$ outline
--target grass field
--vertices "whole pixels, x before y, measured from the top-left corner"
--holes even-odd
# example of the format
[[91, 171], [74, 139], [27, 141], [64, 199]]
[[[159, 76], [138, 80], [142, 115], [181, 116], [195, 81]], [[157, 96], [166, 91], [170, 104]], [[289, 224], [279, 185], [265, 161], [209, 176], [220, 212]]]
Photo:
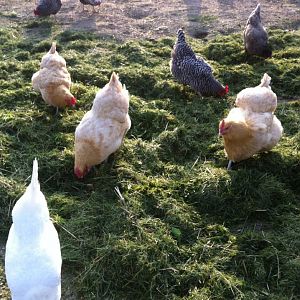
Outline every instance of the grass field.
[[[32, 162], [36, 156], [39, 161], [39, 175], [41, 186], [60, 237], [63, 259], [63, 293], [69, 288], [76, 294], [75, 299], [250, 299], [292, 300], [300, 297], [300, 78], [300, 32], [270, 31], [270, 41], [274, 49], [273, 58], [266, 60], [245, 56], [241, 35], [219, 36], [208, 42], [187, 38], [196, 52], [206, 58], [214, 68], [216, 77], [231, 88], [227, 99], [201, 98], [190, 89], [174, 81], [169, 70], [170, 51], [175, 39], [148, 40], [121, 42], [78, 32], [62, 32], [50, 21], [36, 21], [27, 24], [24, 29], [6, 28], [0, 30], [0, 177], [0, 238], [5, 242], [11, 222], [11, 209], [30, 181]], [[284, 137], [270, 153], [258, 155], [236, 165], [232, 171], [227, 171], [222, 141], [218, 136], [218, 123], [233, 106], [236, 94], [245, 87], [258, 85], [265, 71], [272, 77], [272, 88], [280, 100], [276, 113], [284, 128]], [[131, 94], [130, 111], [132, 126], [125, 139], [124, 144], [107, 162], [98, 166], [83, 180], [77, 180], [73, 174], [74, 146], [74, 131], [86, 111], [90, 108], [96, 92], [108, 82], [111, 72], [116, 71]], [[73, 81], [72, 92], [78, 99], [77, 108], [62, 110], [57, 116], [53, 108], [46, 106], [40, 95], [31, 88], [31, 75], [38, 70], [41, 57], [49, 50], [52, 40], [57, 40], [59, 53], [65, 58]], [[4, 284], [4, 265], [0, 263], [0, 299], [9, 299]], [[65, 278], [71, 279], [71, 288]]]

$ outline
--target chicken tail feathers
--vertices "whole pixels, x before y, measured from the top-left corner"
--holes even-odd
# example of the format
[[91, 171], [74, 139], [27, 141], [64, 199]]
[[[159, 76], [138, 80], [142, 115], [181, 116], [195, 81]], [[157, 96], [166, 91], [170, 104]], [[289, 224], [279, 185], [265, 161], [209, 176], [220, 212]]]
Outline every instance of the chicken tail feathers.
[[262, 87], [265, 87], [270, 88], [271, 77], [266, 73], [262, 76], [264, 77], [261, 79], [261, 84], [258, 86]]
[[177, 32], [177, 42], [180, 43], [185, 43], [185, 36], [184, 32], [182, 28], [180, 28]]
[[38, 162], [36, 158], [35, 158], [33, 162], [33, 168], [31, 180], [31, 185], [32, 189], [34, 189], [39, 186], [38, 177]]
[[115, 89], [119, 92], [123, 91], [122, 90], [122, 85], [119, 80], [119, 76], [114, 72], [113, 72], [110, 79], [109, 84], [109, 86]]
[[247, 25], [251, 24], [253, 26], [257, 26], [260, 22], [261, 24], [260, 9], [260, 3], [258, 3], [257, 7], [253, 10], [249, 17], [247, 21]]
[[254, 14], [255, 14], [259, 16], [260, 16], [260, 3], [258, 3], [256, 9], [255, 7]]
[[111, 76], [110, 81], [109, 83], [113, 85], [115, 85], [117, 82], [118, 84], [119, 78], [118, 76], [114, 71]]
[[56, 42], [52, 42], [52, 45], [49, 51], [50, 54], [54, 54], [56, 51]]

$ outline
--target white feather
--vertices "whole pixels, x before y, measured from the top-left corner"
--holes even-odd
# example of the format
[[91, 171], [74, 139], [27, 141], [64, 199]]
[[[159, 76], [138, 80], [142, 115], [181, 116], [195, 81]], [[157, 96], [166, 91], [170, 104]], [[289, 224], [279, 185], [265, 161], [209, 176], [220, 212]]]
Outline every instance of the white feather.
[[274, 112], [277, 106], [277, 97], [275, 93], [271, 89], [269, 85], [272, 78], [265, 73], [261, 81], [261, 84], [257, 86], [244, 89], [238, 93], [237, 98], [235, 102], [236, 106], [244, 109], [251, 110], [254, 112]]
[[12, 212], [13, 222], [9, 234], [6, 246], [5, 263], [5, 270], [7, 282], [12, 294], [12, 300], [59, 300], [61, 296], [61, 258], [60, 245], [58, 235], [54, 226], [50, 219], [49, 213], [46, 200], [43, 194], [40, 190], [40, 186], [38, 180], [38, 164], [35, 158], [33, 165], [33, 169], [31, 182], [22, 196], [15, 205]]

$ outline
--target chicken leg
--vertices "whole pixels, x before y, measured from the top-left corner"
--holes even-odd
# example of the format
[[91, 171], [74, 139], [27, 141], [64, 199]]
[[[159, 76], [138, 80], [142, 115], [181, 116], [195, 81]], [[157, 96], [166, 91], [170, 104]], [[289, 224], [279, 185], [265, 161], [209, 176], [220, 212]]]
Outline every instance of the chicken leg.
[[227, 170], [232, 170], [233, 162], [232, 160], [229, 160], [227, 168]]

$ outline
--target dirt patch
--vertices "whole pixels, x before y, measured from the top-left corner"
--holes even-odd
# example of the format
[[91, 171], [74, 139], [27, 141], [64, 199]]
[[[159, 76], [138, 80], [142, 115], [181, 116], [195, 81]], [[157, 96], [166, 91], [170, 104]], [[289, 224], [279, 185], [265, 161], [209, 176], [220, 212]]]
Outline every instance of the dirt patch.
[[[256, 5], [258, 1], [238, 0], [168, 0], [104, 0], [95, 14], [90, 6], [83, 11], [79, 1], [69, 0], [63, 0], [62, 8], [55, 18], [56, 23], [66, 29], [88, 30], [120, 39], [145, 38], [156, 38], [164, 36], [173, 36], [179, 27], [185, 27], [190, 35], [200, 38], [218, 33], [225, 34], [242, 31], [249, 15]], [[262, 7], [262, 19], [265, 27], [276, 27], [290, 29], [298, 29], [300, 25], [300, 0], [265, 0], [260, 2]], [[0, 26], [8, 26], [27, 20], [34, 20], [33, 11], [36, 1], [0, 0]]]

